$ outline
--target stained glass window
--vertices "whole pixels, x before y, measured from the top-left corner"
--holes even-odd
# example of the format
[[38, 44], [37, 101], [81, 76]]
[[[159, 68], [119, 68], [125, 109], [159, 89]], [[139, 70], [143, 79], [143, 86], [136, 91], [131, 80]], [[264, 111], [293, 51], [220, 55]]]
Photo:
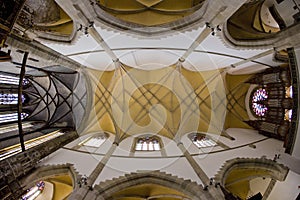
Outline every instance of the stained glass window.
[[264, 116], [266, 113], [268, 109], [268, 107], [262, 102], [264, 101], [268, 98], [268, 94], [266, 90], [262, 88], [258, 88], [253, 94], [252, 99], [252, 109], [254, 113], [258, 116]]
[[145, 136], [143, 137], [139, 137], [136, 141], [135, 150], [138, 151], [158, 151], [160, 150], [160, 146], [159, 139], [157, 137], [149, 136]]
[[37, 198], [42, 192], [43, 191], [45, 186], [45, 182], [43, 181], [39, 181], [36, 185], [28, 190], [27, 193], [22, 196], [20, 200], [33, 200]]
[[[13, 94], [15, 93], [10, 94], [9, 92], [9, 94], [5, 93], [0, 93], [0, 105], [11, 104], [17, 104], [18, 102], [18, 94]], [[23, 103], [24, 103], [26, 99], [24, 95], [21, 96], [22, 102]]]

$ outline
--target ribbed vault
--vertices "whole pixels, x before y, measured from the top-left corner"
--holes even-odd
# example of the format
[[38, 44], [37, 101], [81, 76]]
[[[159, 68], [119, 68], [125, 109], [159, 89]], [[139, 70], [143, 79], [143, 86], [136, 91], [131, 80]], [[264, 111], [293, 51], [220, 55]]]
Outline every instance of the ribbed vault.
[[143, 70], [129, 67], [122, 64], [115, 71], [109, 71], [99, 72], [96, 85], [94, 102], [96, 114], [99, 124], [101, 130], [117, 134], [117, 137], [122, 140], [131, 135], [146, 133], [159, 134], [172, 139], [179, 138], [186, 133], [195, 132], [208, 132], [217, 134], [221, 134], [226, 110], [226, 95], [223, 87], [220, 87], [220, 82], [223, 86], [223, 79], [220, 71], [216, 70], [204, 72], [191, 71], [179, 66], [173, 65], [165, 68], [153, 70]]
[[172, 22], [180, 19], [192, 13], [200, 8], [203, 4], [204, 0], [192, 1], [194, 0], [187, 0], [183, 1], [179, 0], [126, 0], [121, 1], [115, 0], [98, 0], [99, 7], [115, 17], [128, 22], [146, 26], [155, 26]]

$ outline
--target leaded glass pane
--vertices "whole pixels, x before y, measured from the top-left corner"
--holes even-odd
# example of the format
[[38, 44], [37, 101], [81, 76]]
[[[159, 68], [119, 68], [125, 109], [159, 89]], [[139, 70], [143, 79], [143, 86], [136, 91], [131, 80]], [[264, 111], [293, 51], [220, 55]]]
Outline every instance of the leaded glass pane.
[[266, 90], [262, 88], [260, 88], [255, 91], [252, 97], [252, 108], [254, 112], [257, 116], [264, 116], [266, 113], [268, 109], [266, 105], [262, 103], [263, 101], [267, 100], [268, 96], [268, 94]]

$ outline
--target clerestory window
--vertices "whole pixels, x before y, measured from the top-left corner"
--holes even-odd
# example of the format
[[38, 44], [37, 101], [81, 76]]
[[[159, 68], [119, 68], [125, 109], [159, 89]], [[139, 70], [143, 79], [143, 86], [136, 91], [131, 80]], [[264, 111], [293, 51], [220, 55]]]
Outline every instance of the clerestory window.
[[[18, 94], [12, 93], [0, 93], [0, 105], [14, 105], [18, 104]], [[25, 95], [22, 94], [21, 99], [23, 104], [26, 100], [26, 99]]]
[[[19, 79], [20, 79], [19, 77], [10, 75], [0, 74], [0, 84], [16, 85], [19, 85]], [[22, 85], [24, 86], [28, 84], [29, 84], [29, 80], [25, 78], [22, 81]]]
[[99, 148], [106, 140], [108, 138], [107, 134], [103, 133], [104, 134], [99, 134], [89, 137], [83, 141], [78, 144], [78, 145], [83, 146], [92, 147]]
[[151, 136], [147, 135], [148, 136], [142, 136], [137, 138], [136, 140], [135, 147], [135, 151], [159, 151], [161, 148], [160, 142], [159, 138], [155, 136]]
[[188, 137], [190, 138], [194, 145], [195, 145], [199, 148], [212, 147], [218, 145], [217, 142], [207, 136], [207, 135], [199, 133], [190, 133]]
[[[9, 113], [0, 113], [0, 124], [4, 123], [13, 122], [17, 121], [18, 119], [18, 113], [16, 112], [11, 112]], [[24, 112], [22, 112], [21, 115], [21, 120], [25, 119], [29, 114]]]

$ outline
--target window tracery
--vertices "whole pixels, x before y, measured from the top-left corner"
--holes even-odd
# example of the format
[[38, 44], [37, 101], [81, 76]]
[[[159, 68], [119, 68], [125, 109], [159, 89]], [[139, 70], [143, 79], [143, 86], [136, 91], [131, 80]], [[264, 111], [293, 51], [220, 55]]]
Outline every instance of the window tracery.
[[285, 109], [285, 120], [291, 121], [292, 119], [292, 109]]
[[154, 136], [141, 136], [143, 137], [139, 137], [136, 141], [135, 147], [135, 151], [158, 151], [162, 148], [159, 146], [161, 146], [158, 138]]
[[259, 88], [253, 93], [252, 98], [252, 106], [251, 106], [253, 111], [256, 115], [260, 117], [265, 116], [266, 113], [268, 109], [268, 107], [262, 102], [265, 101], [268, 99], [268, 92], [263, 88]]
[[106, 134], [100, 134], [102, 135], [97, 135], [89, 137], [80, 143], [78, 144], [84, 146], [99, 148], [104, 142], [105, 142], [108, 137]]
[[191, 140], [198, 148], [202, 148], [209, 147], [217, 146], [217, 142], [216, 142], [204, 134], [197, 133], [193, 133], [188, 136]]
[[293, 98], [293, 87], [292, 86], [284, 88], [286, 89], [286, 98]]

